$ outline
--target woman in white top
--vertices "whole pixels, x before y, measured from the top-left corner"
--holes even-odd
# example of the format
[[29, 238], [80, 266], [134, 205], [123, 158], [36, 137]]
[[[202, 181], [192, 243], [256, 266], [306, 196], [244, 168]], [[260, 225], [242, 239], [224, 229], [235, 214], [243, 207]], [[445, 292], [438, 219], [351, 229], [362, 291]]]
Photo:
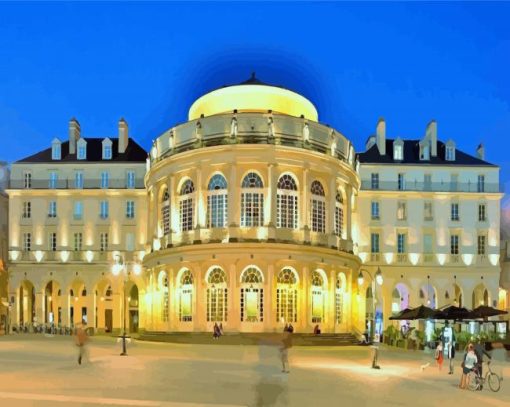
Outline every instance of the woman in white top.
[[462, 389], [466, 389], [467, 385], [467, 376], [474, 368], [478, 360], [476, 355], [474, 351], [474, 347], [471, 342], [468, 346], [467, 352], [464, 356], [464, 360], [462, 364], [463, 370], [461, 380], [459, 387]]

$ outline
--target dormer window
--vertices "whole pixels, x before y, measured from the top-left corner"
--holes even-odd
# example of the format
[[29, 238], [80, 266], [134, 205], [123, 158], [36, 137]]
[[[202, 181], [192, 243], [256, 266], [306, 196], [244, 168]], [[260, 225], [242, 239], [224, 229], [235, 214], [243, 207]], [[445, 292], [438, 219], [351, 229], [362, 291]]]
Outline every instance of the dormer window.
[[451, 140], [450, 140], [446, 143], [445, 150], [445, 160], [448, 161], [455, 161], [455, 143]]
[[105, 160], [111, 160], [112, 158], [112, 143], [110, 139], [107, 138], [102, 141], [102, 159]]
[[399, 138], [395, 140], [393, 144], [393, 159], [396, 161], [402, 161], [404, 157], [402, 156], [404, 155], [403, 150], [404, 144], [403, 146], [403, 141]]
[[85, 140], [82, 138], [80, 138], [77, 143], [77, 159], [80, 160], [86, 160], [86, 148], [87, 144]]
[[420, 160], [430, 160], [430, 148], [428, 144], [428, 143], [425, 144], [420, 146]]
[[61, 144], [60, 140], [56, 139], [54, 139], [52, 143], [52, 160], [61, 160]]

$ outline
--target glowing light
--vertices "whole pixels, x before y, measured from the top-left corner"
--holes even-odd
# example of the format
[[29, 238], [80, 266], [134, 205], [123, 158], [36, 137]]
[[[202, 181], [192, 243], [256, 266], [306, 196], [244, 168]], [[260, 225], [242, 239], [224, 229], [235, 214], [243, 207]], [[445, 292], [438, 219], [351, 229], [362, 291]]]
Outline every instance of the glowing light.
[[94, 255], [92, 251], [88, 250], [85, 255], [87, 262], [91, 263], [94, 257]]
[[17, 261], [20, 255], [20, 251], [17, 251], [16, 250], [8, 252], [10, 253], [10, 257], [12, 261]]
[[464, 260], [465, 265], [470, 266], [472, 264], [474, 255], [472, 254], [462, 254], [463, 262]]
[[444, 265], [446, 261], [446, 254], [437, 254], [438, 263], [441, 265]]
[[155, 251], [160, 250], [161, 246], [161, 243], [159, 239], [154, 239], [153, 242], [153, 247]]
[[134, 264], [133, 269], [135, 275], [140, 275], [142, 271], [142, 267], [141, 265], [137, 263], [138, 264]]
[[116, 263], [112, 265], [112, 271], [113, 275], [117, 276], [117, 274], [118, 276], [120, 272], [122, 268], [122, 266], [121, 265]]
[[42, 259], [44, 255], [42, 251], [38, 250], [35, 253], [35, 257], [37, 261], [37, 262], [41, 262]]
[[393, 262], [394, 254], [395, 253], [384, 253], [384, 256], [387, 264], [391, 264]]
[[74, 298], [75, 302], [79, 301], [78, 300], [78, 297], [77, 296]]
[[488, 256], [490, 263], [494, 266], [498, 265], [500, 255], [498, 254], [489, 254]]
[[100, 299], [102, 302], [106, 299], [102, 296], [101, 295]]
[[189, 121], [200, 118], [201, 115], [209, 116], [228, 112], [232, 112], [236, 109], [239, 111], [250, 111], [267, 112], [269, 109], [276, 113], [281, 113], [296, 117], [300, 117], [302, 115], [309, 120], [318, 121], [318, 114], [316, 109], [312, 103], [302, 96], [289, 90], [272, 86], [258, 85], [241, 85], [237, 86], [232, 86], [216, 90], [206, 94], [195, 101], [189, 111]]
[[419, 253], [409, 253], [409, 258], [412, 265], [417, 265], [419, 261], [420, 256]]
[[70, 252], [68, 251], [62, 251], [60, 255], [61, 259], [63, 262], [67, 262], [69, 258], [70, 254]]
[[145, 257], [146, 253], [145, 251], [139, 251], [138, 253], [138, 257], [140, 261], [143, 261], [144, 257]]
[[50, 295], [48, 298], [49, 303], [50, 302], [52, 301], [52, 297]]
[[381, 272], [379, 268], [378, 269], [376, 273], [375, 278], [375, 279], [378, 285], [382, 285], [383, 283], [383, 277]]
[[363, 263], [365, 263], [366, 262], [368, 257], [368, 253], [366, 252], [359, 252], [358, 255]]

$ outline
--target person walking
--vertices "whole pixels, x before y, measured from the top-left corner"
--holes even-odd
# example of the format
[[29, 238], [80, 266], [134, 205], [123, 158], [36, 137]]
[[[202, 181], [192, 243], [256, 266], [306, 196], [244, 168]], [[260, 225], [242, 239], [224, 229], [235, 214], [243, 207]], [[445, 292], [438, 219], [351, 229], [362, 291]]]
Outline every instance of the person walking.
[[477, 357], [474, 351], [474, 347], [472, 343], [470, 343], [465, 354], [464, 353], [464, 358], [462, 364], [463, 369], [460, 383], [459, 388], [463, 389], [467, 389], [467, 376], [475, 367], [478, 361]]
[[448, 374], [452, 375], [454, 372], [454, 366], [455, 348], [454, 343], [451, 341], [449, 341], [447, 345], [447, 355], [449, 362], [449, 372]]
[[442, 340], [441, 342], [440, 340], [436, 348], [435, 355], [436, 362], [438, 366], [439, 371], [443, 370], [442, 369], [443, 362], [444, 358], [444, 352]]
[[219, 327], [217, 323], [215, 323], [213, 329], [213, 339], [218, 339], [220, 335], [220, 331]]
[[290, 331], [286, 331], [288, 332], [283, 333], [283, 336], [282, 341], [280, 347], [280, 354], [282, 366], [282, 373], [290, 373], [289, 361], [288, 356], [289, 350], [292, 346], [292, 335]]
[[[477, 361], [476, 368], [480, 377], [483, 377], [483, 359], [484, 355], [488, 357], [490, 361], [493, 357], [487, 352], [481, 342], [481, 340], [479, 337], [474, 345], [474, 351], [477, 357]], [[483, 388], [483, 382], [482, 382], [477, 390], [482, 390]]]
[[88, 341], [88, 337], [86, 333], [86, 322], [85, 324], [84, 320], [80, 326], [79, 324], [75, 332], [75, 344], [77, 345], [78, 349], [78, 364], [82, 364], [82, 360], [86, 354], [86, 345]]

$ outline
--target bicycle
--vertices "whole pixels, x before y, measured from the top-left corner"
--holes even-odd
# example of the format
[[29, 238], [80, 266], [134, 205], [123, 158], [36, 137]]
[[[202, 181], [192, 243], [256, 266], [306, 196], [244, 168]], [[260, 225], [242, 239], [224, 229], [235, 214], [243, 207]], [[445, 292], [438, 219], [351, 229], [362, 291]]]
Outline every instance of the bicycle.
[[487, 382], [491, 391], [496, 392], [500, 390], [501, 382], [503, 379], [490, 369], [490, 365], [491, 361], [487, 361], [487, 366], [488, 370], [484, 377], [480, 376], [478, 369], [474, 368], [468, 375], [468, 388], [473, 391], [483, 388], [485, 382]]

